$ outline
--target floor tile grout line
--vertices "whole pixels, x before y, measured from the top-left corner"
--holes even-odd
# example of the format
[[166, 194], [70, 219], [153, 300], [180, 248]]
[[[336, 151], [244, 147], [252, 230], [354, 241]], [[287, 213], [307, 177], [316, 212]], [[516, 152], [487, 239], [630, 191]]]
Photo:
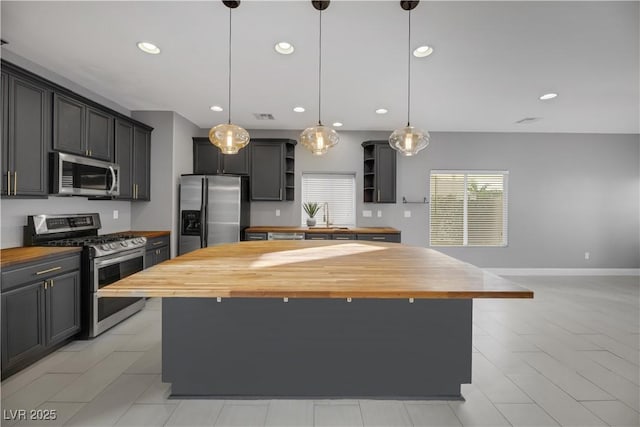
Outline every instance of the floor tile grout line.
[[[533, 369], [544, 378], [576, 402], [580, 402], [579, 400], [573, 397], [573, 395], [566, 390], [550, 378], [549, 378], [541, 371], [531, 364], [526, 360], [523, 360], [523, 362], [530, 366]], [[578, 374], [580, 373], [576, 370], [572, 370], [570, 371], [580, 376], [592, 384], [599, 390], [613, 398], [610, 400], [618, 400], [608, 392], [599, 386], [583, 376]], [[560, 364], [564, 367], [566, 367], [566, 364], [544, 351], [542, 352], [553, 360]]]

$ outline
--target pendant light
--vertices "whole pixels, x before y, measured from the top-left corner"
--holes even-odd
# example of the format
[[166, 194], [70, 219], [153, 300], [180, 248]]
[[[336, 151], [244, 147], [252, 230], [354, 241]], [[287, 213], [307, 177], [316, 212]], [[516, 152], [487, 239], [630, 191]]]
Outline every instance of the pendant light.
[[407, 53], [408, 59], [408, 77], [407, 110], [407, 126], [402, 128], [396, 129], [389, 138], [389, 143], [391, 147], [406, 156], [413, 156], [423, 149], [429, 144], [430, 136], [428, 132], [410, 125], [411, 64], [411, 10], [418, 6], [419, 0], [409, 1], [404, 0], [399, 2], [403, 10], [407, 10], [409, 13], [408, 38], [408, 48]]
[[336, 131], [329, 127], [322, 125], [321, 118], [321, 76], [322, 54], [322, 11], [328, 8], [330, 1], [311, 1], [314, 8], [319, 11], [319, 56], [318, 79], [318, 125], [306, 129], [301, 133], [300, 138], [301, 144], [311, 151], [315, 155], [321, 155], [327, 152], [329, 148], [335, 145], [339, 142], [339, 137]]
[[229, 47], [228, 80], [228, 123], [224, 124], [220, 124], [210, 129], [209, 134], [209, 139], [212, 144], [220, 148], [222, 154], [235, 154], [249, 143], [250, 139], [249, 133], [241, 127], [231, 123], [231, 39], [232, 9], [236, 8], [241, 4], [239, 0], [235, 1], [223, 1], [224, 5], [229, 8]]

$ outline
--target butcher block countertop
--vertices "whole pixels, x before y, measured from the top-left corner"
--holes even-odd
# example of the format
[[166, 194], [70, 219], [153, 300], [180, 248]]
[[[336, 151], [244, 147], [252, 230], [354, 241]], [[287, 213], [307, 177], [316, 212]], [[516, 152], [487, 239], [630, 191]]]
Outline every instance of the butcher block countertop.
[[330, 227], [307, 227], [285, 226], [253, 226], [246, 229], [245, 232], [254, 233], [266, 233], [271, 232], [296, 233], [311, 233], [332, 234], [336, 233], [347, 234], [399, 234], [401, 230], [389, 227], [352, 227], [348, 228]]
[[82, 248], [78, 247], [51, 247], [31, 246], [29, 247], [19, 247], [2, 249], [0, 252], [0, 268], [3, 269], [18, 264], [36, 261], [56, 256], [81, 252]]
[[124, 232], [121, 234], [131, 234], [136, 236], [145, 237], [149, 239], [170, 235], [170, 231], [166, 230], [162, 231], [134, 231]]
[[148, 297], [193, 297], [312, 298], [429, 298], [433, 299], [506, 298], [533, 298], [533, 292], [515, 285], [509, 281], [434, 250], [395, 243], [360, 241], [283, 240], [279, 241], [249, 241], [203, 248], [164, 262], [132, 275], [98, 291], [98, 296], [113, 297], [143, 296]]

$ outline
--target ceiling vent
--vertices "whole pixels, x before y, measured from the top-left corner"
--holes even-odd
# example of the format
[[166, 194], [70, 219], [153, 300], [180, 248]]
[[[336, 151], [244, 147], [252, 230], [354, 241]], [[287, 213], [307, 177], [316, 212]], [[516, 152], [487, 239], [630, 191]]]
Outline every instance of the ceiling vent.
[[258, 120], [275, 120], [273, 115], [269, 113], [253, 113], [254, 117]]
[[526, 117], [514, 122], [517, 124], [527, 124], [539, 121], [542, 118], [538, 117]]

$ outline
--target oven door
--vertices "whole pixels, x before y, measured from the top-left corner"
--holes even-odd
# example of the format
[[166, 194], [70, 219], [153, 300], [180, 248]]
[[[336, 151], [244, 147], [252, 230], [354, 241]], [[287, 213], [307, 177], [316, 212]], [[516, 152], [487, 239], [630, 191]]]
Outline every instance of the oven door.
[[91, 317], [92, 321], [90, 328], [89, 335], [93, 337], [108, 329], [141, 309], [145, 303], [144, 298], [136, 297], [98, 297], [96, 291], [101, 288], [142, 270], [144, 265], [145, 248], [140, 248], [130, 251], [123, 252], [110, 256], [95, 258], [93, 262], [92, 300], [93, 312]]

